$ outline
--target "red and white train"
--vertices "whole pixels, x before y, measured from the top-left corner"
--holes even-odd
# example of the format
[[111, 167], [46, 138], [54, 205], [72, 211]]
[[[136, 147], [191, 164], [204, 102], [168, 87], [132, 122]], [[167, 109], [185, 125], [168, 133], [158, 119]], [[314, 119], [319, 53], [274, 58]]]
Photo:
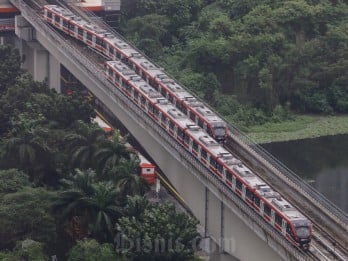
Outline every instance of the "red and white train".
[[[140, 161], [139, 166], [139, 175], [143, 177], [150, 185], [154, 185], [156, 176], [155, 171], [156, 170], [155, 165], [154, 165], [143, 156], [140, 152], [136, 150], [128, 143], [125, 144], [125, 145], [129, 151], [136, 154], [139, 158]], [[99, 127], [101, 127], [105, 132], [109, 132], [113, 130], [111, 126], [107, 124], [104, 120], [98, 116], [96, 116], [93, 120], [93, 122], [97, 123]]]
[[227, 124], [210, 109], [205, 105], [193, 96], [174, 80], [167, 75], [162, 68], [157, 67], [135, 49], [127, 43], [120, 37], [112, 34], [101, 28], [88, 22], [73, 14], [70, 10], [54, 5], [47, 5], [43, 7], [43, 19], [55, 27], [102, 53], [112, 60], [120, 60], [126, 63], [140, 75], [146, 81], [177, 107], [186, 114], [198, 125], [203, 128], [215, 139], [219, 142], [224, 142], [227, 136]]
[[132, 70], [120, 61], [110, 61], [105, 64], [106, 70], [106, 74], [109, 80], [135, 103], [147, 113], [152, 119], [164, 129], [198, 159], [207, 168], [278, 231], [289, 240], [304, 249], [308, 248], [311, 240], [312, 230], [311, 222], [279, 194], [270, 187], [239, 160], [177, 108]]
[[[176, 102], [167, 95], [163, 96], [163, 92], [150, 85], [149, 81], [144, 79], [138, 75], [139, 71], [135, 71], [131, 69], [121, 61], [110, 61], [105, 63], [105, 71], [107, 78], [131, 100], [145, 112], [158, 124], [193, 155], [208, 169], [238, 196], [244, 201], [275, 229], [292, 243], [304, 249], [308, 249], [312, 235], [312, 224], [300, 211], [295, 208], [278, 193], [270, 187], [244, 164], [214, 139], [216, 135], [212, 137], [203, 129], [198, 126], [196, 119], [193, 120], [175, 106]], [[72, 15], [65, 16], [63, 11], [59, 14], [52, 10], [58, 7], [45, 6], [45, 20], [50, 19], [49, 22], [72, 34], [80, 29], [79, 25], [74, 25], [70, 28], [67, 24], [73, 24], [78, 18]], [[81, 40], [85, 41], [88, 45], [99, 43], [99, 48], [107, 50], [113, 50], [111, 45], [102, 46], [104, 37], [97, 40], [97, 34], [82, 30]], [[111, 35], [108, 39], [114, 38]], [[125, 46], [127, 44], [122, 41]]]

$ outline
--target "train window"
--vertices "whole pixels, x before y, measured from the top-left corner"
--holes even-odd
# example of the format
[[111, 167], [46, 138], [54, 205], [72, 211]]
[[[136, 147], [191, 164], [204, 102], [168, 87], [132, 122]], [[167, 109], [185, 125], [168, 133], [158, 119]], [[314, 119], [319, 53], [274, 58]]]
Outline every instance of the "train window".
[[160, 116], [159, 115], [159, 110], [155, 107], [153, 105], [153, 112], [156, 117]]
[[254, 198], [254, 202], [259, 208], [260, 206], [260, 198], [257, 196], [255, 196]]
[[178, 109], [182, 110], [182, 111], [186, 116], [187, 112], [187, 108], [184, 106], [180, 106], [180, 108]]
[[195, 116], [193, 112], [190, 112], [190, 119], [194, 121], [195, 121]]
[[182, 130], [178, 128], [178, 129], [177, 133], [178, 131], [177, 135], [178, 137], [183, 138], [184, 133], [183, 132]]
[[166, 119], [164, 115], [162, 113], [162, 117], [161, 120], [163, 124], [166, 124]]
[[198, 145], [194, 140], [193, 142], [193, 150], [197, 152], [198, 152]]
[[215, 168], [216, 168], [216, 160], [215, 162], [214, 158], [211, 157], [210, 160], [210, 165]]
[[82, 28], [78, 27], [78, 34], [81, 36], [83, 36], [83, 32]]
[[103, 42], [101, 39], [101, 47], [105, 49], [106, 48], [106, 44], [104, 40]]
[[200, 119], [198, 119], [198, 125], [201, 127], [203, 127], [203, 121]]
[[184, 138], [184, 143], [189, 144], [189, 136], [185, 135]]
[[116, 72], [115, 75], [115, 80], [118, 82], [120, 82], [120, 78], [118, 74]]
[[64, 19], [63, 20], [63, 26], [67, 28], [69, 27], [69, 26], [68, 22]]
[[221, 175], [223, 172], [223, 168], [221, 164], [219, 163], [218, 162], [216, 167], [219, 173], [220, 171]]
[[148, 103], [148, 108], [149, 112], [153, 113], [153, 108], [154, 108], [152, 104], [150, 103]]
[[161, 91], [161, 93], [163, 97], [167, 97], [167, 94], [164, 88], [162, 88]]
[[136, 99], [137, 100], [139, 95], [137, 91], [134, 91], [134, 99]]
[[207, 153], [203, 148], [201, 151], [201, 157], [206, 160], [207, 160]]
[[282, 224], [282, 220], [281, 216], [279, 216], [276, 212], [275, 216], [275, 220], [276, 224], [278, 224], [281, 228]]
[[127, 84], [125, 84], [125, 89], [129, 92], [127, 93], [131, 93], [131, 89], [132, 90], [130, 86]]
[[169, 123], [169, 127], [171, 131], [172, 130], [173, 132], [174, 128], [174, 124], [171, 120]]
[[247, 187], [246, 190], [246, 197], [250, 199], [251, 200], [253, 200], [253, 194]]
[[141, 96], [141, 104], [144, 105], [145, 105], [146, 100], [144, 96]]
[[110, 45], [109, 47], [109, 52], [112, 56], [114, 54], [114, 50]]
[[92, 41], [92, 34], [88, 32], [87, 33], [87, 40]]
[[240, 191], [242, 191], [242, 183], [238, 178], [236, 181], [236, 188]]
[[226, 171], [226, 179], [230, 182], [232, 182], [232, 174], [230, 172]]
[[55, 22], [59, 23], [60, 19], [60, 17], [56, 15], [55, 14], [55, 19], [54, 17]]
[[286, 232], [291, 235], [293, 234], [291, 228], [287, 222], [286, 227]]
[[52, 13], [51, 12], [47, 12], [47, 17], [51, 19], [52, 19]]
[[103, 42], [98, 36], [96, 39], [96, 44], [100, 46], [101, 46]]
[[270, 217], [271, 217], [271, 208], [266, 204], [264, 204], [264, 213]]

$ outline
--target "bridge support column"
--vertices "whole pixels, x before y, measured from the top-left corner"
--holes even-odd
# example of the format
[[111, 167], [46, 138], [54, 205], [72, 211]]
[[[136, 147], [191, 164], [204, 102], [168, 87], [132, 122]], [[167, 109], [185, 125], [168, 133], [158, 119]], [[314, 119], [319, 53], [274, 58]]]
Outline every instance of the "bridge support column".
[[49, 87], [54, 89], [59, 93], [61, 93], [61, 81], [60, 77], [61, 75], [61, 71], [60, 69], [61, 67], [59, 62], [53, 55], [49, 54], [49, 59], [48, 68], [49, 66], [48, 75], [48, 83]]
[[22, 68], [28, 71], [32, 75], [34, 80], [41, 82], [47, 80], [49, 87], [56, 89], [58, 93], [61, 91], [60, 78], [60, 64], [56, 58], [52, 55], [37, 41], [36, 36], [36, 32], [34, 28], [26, 21], [24, 17], [20, 16], [15, 16], [15, 32], [19, 39], [19, 50], [22, 57]]

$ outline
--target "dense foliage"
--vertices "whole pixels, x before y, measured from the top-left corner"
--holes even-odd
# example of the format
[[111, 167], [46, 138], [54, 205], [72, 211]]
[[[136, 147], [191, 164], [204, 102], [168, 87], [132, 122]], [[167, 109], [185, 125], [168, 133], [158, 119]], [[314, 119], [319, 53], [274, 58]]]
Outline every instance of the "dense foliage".
[[[0, 67], [0, 224], [0, 260], [45, 260], [55, 254], [59, 260], [107, 260], [118, 259], [129, 260], [127, 256], [114, 250], [116, 232], [115, 227], [121, 218], [131, 218], [138, 215], [128, 207], [138, 199], [126, 196], [144, 196], [150, 189], [144, 178], [140, 177], [136, 171], [139, 164], [138, 156], [128, 151], [125, 146], [126, 140], [117, 133], [106, 133], [91, 120], [95, 115], [93, 108], [78, 92], [70, 96], [59, 94], [49, 88], [46, 84], [33, 81], [29, 75], [20, 71], [18, 52], [7, 46], [0, 46], [0, 53], [3, 63]], [[174, 224], [173, 228], [185, 234], [188, 243], [197, 237], [196, 222], [185, 214], [179, 214], [183, 224], [175, 223], [175, 210], [171, 209], [171, 219], [167, 217], [166, 222]], [[165, 207], [151, 204], [146, 198], [142, 197], [142, 210], [159, 210]], [[180, 260], [187, 260], [193, 256], [193, 247], [184, 245], [190, 253]], [[134, 252], [131, 259], [142, 260], [143, 253]], [[158, 216], [151, 219], [155, 228], [162, 220]], [[164, 252], [163, 256], [168, 256], [167, 260], [175, 260], [169, 252]], [[186, 221], [186, 228], [181, 227]]]
[[287, 1], [275, 0], [194, 0], [190, 1], [180, 0], [133, 0], [123, 3], [124, 13], [121, 28], [126, 36], [150, 57], [155, 60], [180, 81], [219, 110], [221, 114], [243, 126], [263, 123], [269, 120], [276, 121], [290, 118], [289, 110], [307, 113], [348, 113], [348, 6], [346, 1], [312, 0], [291, 0]]

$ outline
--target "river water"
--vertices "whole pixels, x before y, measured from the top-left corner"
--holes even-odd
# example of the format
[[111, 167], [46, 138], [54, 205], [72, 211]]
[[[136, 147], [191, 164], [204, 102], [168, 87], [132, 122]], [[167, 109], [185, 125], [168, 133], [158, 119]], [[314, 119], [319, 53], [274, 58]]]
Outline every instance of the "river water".
[[297, 174], [314, 187], [336, 205], [348, 214], [348, 135], [338, 135], [336, 136], [329, 136], [318, 138], [284, 142], [277, 142], [262, 145], [264, 148]]

